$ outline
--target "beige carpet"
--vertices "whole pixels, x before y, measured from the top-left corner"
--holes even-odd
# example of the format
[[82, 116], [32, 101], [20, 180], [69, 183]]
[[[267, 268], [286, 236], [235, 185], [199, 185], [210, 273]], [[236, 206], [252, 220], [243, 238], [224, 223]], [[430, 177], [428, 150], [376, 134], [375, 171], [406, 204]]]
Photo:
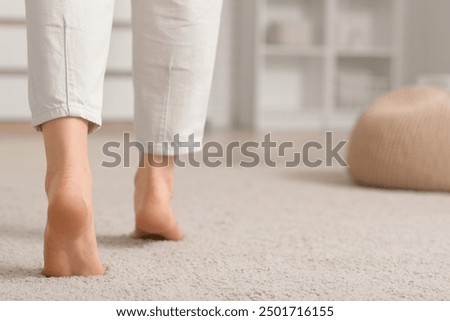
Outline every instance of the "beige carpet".
[[450, 198], [448, 194], [368, 189], [352, 185], [343, 169], [273, 169], [262, 167], [251, 169], [228, 168], [210, 169], [177, 169], [177, 192], [174, 204], [180, 222], [187, 236], [182, 243], [131, 240], [127, 235], [133, 228], [132, 193], [133, 169], [105, 169], [100, 167], [102, 142], [119, 136], [110, 131], [95, 134], [91, 141], [92, 166], [95, 177], [95, 203], [98, 238], [101, 256], [109, 271], [105, 277], [52, 279], [39, 276], [42, 259], [42, 235], [45, 222], [45, 196], [42, 189], [44, 163], [42, 145], [38, 134], [13, 134], [2, 131], [0, 135], [0, 300], [288, 300], [450, 300]]

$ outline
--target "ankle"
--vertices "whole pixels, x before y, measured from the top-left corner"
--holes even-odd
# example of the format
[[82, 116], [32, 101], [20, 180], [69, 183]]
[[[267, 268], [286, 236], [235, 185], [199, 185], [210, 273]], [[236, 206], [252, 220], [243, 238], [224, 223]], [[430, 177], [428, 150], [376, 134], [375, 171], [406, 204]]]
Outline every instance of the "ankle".
[[140, 168], [155, 169], [169, 169], [173, 168], [174, 164], [174, 156], [162, 155], [145, 154], [141, 154], [140, 156], [139, 165]]
[[52, 194], [53, 191], [63, 188], [79, 188], [84, 191], [92, 189], [92, 175], [90, 170], [88, 166], [82, 167], [78, 167], [73, 166], [59, 169], [47, 168], [47, 171], [45, 179], [45, 188], [47, 195]]
[[165, 185], [168, 187], [172, 188], [173, 183], [174, 163], [174, 159], [172, 156], [150, 155], [147, 154], [142, 156], [139, 168], [137, 170], [135, 177], [135, 185], [144, 184], [151, 185], [156, 184], [160, 186]]

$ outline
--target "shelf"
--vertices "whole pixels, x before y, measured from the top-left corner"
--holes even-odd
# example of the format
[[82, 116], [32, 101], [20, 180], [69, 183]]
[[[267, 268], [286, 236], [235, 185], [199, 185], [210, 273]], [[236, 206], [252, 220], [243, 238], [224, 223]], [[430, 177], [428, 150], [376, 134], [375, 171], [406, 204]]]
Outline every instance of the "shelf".
[[[26, 27], [26, 19], [22, 18], [23, 17], [11, 18], [6, 18], [0, 17], [0, 26], [5, 27]], [[131, 21], [122, 19], [120, 20], [114, 20], [113, 24], [113, 28], [116, 29], [131, 29]]]
[[[6, 68], [0, 67], [0, 77], [22, 76], [27, 76], [28, 74], [28, 69], [25, 67], [16, 67]], [[128, 78], [132, 77], [132, 72], [131, 70], [123, 69], [107, 69], [105, 75], [106, 77], [123, 78]]]
[[26, 22], [24, 18], [18, 18], [20, 17], [14, 18], [7, 18], [1, 17], [0, 20], [0, 26], [4, 27], [19, 26], [26, 26]]
[[291, 56], [316, 57], [320, 57], [324, 56], [325, 52], [325, 48], [320, 46], [306, 46], [284, 45], [279, 45], [269, 44], [265, 46], [264, 51], [265, 54], [271, 56]]
[[26, 76], [28, 75], [28, 71], [26, 67], [10, 67], [6, 68], [4, 67], [0, 67], [0, 77], [22, 76]]
[[[372, 100], [366, 104], [364, 104], [357, 106], [337, 106], [333, 113], [334, 116], [337, 116], [346, 118], [355, 117], [355, 114], [357, 115], [358, 114], [373, 104]], [[355, 113], [355, 111], [359, 112]]]
[[[263, 49], [263, 54], [270, 56], [286, 56], [315, 57], [321, 57], [325, 56], [326, 49], [321, 46], [301, 46], [277, 44], [266, 44]], [[337, 56], [343, 58], [369, 58], [392, 59], [392, 52], [391, 48], [385, 47], [373, 48], [341, 48], [336, 50]]]
[[364, 48], [362, 47], [360, 48], [341, 48], [337, 49], [337, 55], [340, 57], [346, 58], [346, 57], [350, 58], [354, 57], [359, 58], [357, 57], [366, 58], [382, 58], [391, 59], [393, 51], [390, 47], [368, 47]]
[[[266, 113], [265, 111], [265, 116], [276, 119], [277, 118], [295, 117], [300, 115], [307, 117], [315, 117], [319, 114], [323, 113], [324, 106], [302, 106], [300, 109], [299, 106], [288, 106], [272, 105], [268, 107]], [[281, 117], [278, 111], [280, 109], [285, 111]]]
[[284, 114], [268, 114], [260, 115], [258, 123], [256, 125], [257, 130], [284, 130], [315, 129], [319, 127], [323, 127], [325, 124], [323, 115], [321, 113], [295, 112], [297, 113], [291, 112]]

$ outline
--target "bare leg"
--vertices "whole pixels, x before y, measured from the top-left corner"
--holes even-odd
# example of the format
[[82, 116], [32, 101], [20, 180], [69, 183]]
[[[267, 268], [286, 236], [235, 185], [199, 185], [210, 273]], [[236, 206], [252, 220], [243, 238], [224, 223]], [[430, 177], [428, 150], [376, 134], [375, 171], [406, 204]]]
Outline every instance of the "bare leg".
[[[141, 238], [164, 239], [177, 241], [183, 238], [182, 232], [179, 228], [172, 211], [171, 202], [173, 191], [173, 180], [174, 164], [172, 156], [167, 156], [145, 155], [143, 159], [144, 166], [138, 169], [135, 178], [135, 199], [136, 229], [133, 237]], [[150, 166], [152, 164], [165, 162], [170, 165], [162, 167]], [[153, 163], [149, 162], [150, 159]]]
[[48, 198], [48, 217], [44, 240], [44, 265], [43, 274], [47, 276], [102, 275], [106, 271], [98, 258], [92, 207], [92, 179], [89, 165], [87, 147], [88, 122], [79, 118], [60, 118], [46, 123], [42, 125], [47, 159], [47, 172], [45, 186]]

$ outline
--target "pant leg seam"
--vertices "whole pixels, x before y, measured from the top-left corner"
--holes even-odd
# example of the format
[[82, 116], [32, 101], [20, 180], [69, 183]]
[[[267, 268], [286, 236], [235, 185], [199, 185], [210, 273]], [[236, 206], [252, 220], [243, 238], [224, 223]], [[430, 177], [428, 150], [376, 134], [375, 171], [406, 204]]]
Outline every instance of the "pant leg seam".
[[67, 25], [65, 17], [63, 17], [64, 37], [64, 54], [65, 74], [65, 78], [66, 106], [67, 110], [70, 115], [70, 106], [69, 101], [70, 103], [69, 86], [69, 76], [68, 55], [68, 50], [67, 45], [68, 47], [67, 34]]
[[170, 112], [170, 108], [172, 85], [172, 79], [173, 59], [173, 55], [170, 60], [169, 69], [168, 90], [165, 105], [165, 109], [163, 121], [163, 133], [162, 137], [163, 139], [159, 141], [161, 142], [166, 141], [169, 141], [169, 138], [167, 136], [167, 128], [168, 120]]

